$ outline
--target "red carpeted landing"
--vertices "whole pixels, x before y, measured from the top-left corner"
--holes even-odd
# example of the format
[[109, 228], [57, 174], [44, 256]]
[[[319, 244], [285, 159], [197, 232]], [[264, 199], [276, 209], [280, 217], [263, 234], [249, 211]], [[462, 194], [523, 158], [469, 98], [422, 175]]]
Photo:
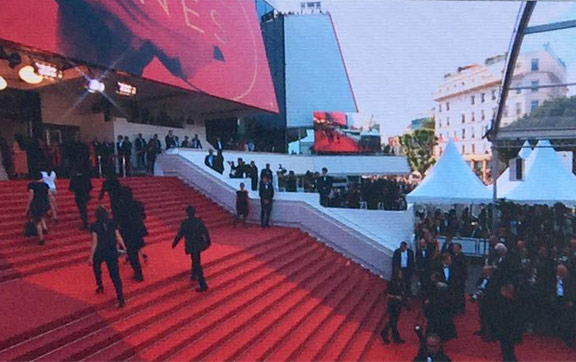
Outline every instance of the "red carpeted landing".
[[[122, 181], [133, 187], [136, 196], [145, 203], [148, 216], [147, 225], [150, 233], [145, 250], [150, 259], [144, 266], [145, 283], [134, 283], [128, 264], [121, 267], [127, 302], [125, 309], [114, 308], [114, 291], [104, 272], [105, 295], [96, 295], [91, 268], [86, 264], [90, 239], [86, 232], [78, 230], [80, 226], [72, 196], [66, 191], [67, 183], [61, 181], [58, 199], [62, 222], [52, 228], [43, 248], [21, 235], [26, 182], [0, 182], [0, 194], [5, 206], [0, 212], [0, 360], [211, 360], [271, 360], [347, 361], [366, 360], [412, 360], [418, 348], [412, 329], [417, 317], [417, 312], [405, 312], [402, 316], [401, 332], [407, 343], [401, 346], [383, 346], [378, 334], [385, 317], [385, 282], [367, 272], [298, 230], [286, 228], [232, 227], [230, 215], [209, 200], [176, 179], [168, 178], [136, 178]], [[174, 250], [169, 246], [187, 204], [194, 204], [210, 228], [214, 245], [202, 256], [210, 290], [200, 295], [194, 291], [195, 284], [189, 280], [189, 260], [184, 254], [181, 246]], [[459, 338], [445, 347], [454, 360], [498, 360], [500, 351], [496, 344], [485, 344], [471, 334], [477, 327], [475, 310], [458, 319]], [[517, 351], [521, 360], [576, 360], [576, 354], [568, 350], [555, 340], [528, 336]], [[93, 199], [90, 207], [91, 213], [99, 202]]]

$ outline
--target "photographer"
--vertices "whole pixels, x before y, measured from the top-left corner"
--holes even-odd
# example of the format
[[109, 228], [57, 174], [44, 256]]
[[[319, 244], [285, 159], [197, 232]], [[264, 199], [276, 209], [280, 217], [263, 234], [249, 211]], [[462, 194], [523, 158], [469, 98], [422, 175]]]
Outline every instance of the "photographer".
[[422, 328], [419, 324], [415, 327], [415, 331], [420, 341], [420, 348], [418, 354], [413, 361], [416, 362], [434, 362], [441, 361], [450, 362], [451, 360], [443, 351], [442, 344], [442, 340], [439, 335], [433, 334], [429, 334], [424, 338], [422, 334]]

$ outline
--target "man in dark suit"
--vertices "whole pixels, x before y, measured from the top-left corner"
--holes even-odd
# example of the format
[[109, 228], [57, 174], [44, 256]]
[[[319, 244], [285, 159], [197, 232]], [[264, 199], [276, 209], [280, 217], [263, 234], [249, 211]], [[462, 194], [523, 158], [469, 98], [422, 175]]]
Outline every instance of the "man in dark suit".
[[176, 140], [173, 134], [173, 132], [171, 129], [166, 136], [165, 138], [166, 150], [170, 149], [171, 148], [175, 148], [176, 146]]
[[157, 155], [161, 153], [161, 144], [158, 138], [158, 134], [155, 134], [152, 139], [149, 140], [147, 147], [146, 155], [147, 159], [147, 167], [148, 175], [154, 175], [154, 171], [156, 159], [157, 159]]
[[274, 194], [274, 189], [268, 176], [264, 175], [262, 179], [262, 183], [260, 185], [259, 195], [261, 200], [261, 227], [269, 227], [270, 217], [271, 213]]
[[126, 176], [130, 175], [132, 170], [131, 158], [132, 150], [132, 144], [130, 141], [128, 136], [124, 136], [124, 141], [122, 145], [122, 151], [124, 158], [124, 165]]
[[448, 252], [452, 254], [453, 254], [453, 246], [454, 244], [453, 239], [453, 235], [450, 235], [450, 234], [446, 236], [445, 239], [444, 243], [442, 245], [440, 253]]
[[70, 181], [69, 187], [69, 191], [73, 192], [75, 196], [75, 201], [79, 211], [80, 216], [82, 223], [82, 229], [88, 230], [89, 226], [88, 222], [87, 205], [91, 198], [90, 194], [92, 187], [90, 176], [88, 172], [80, 170], [76, 170], [73, 175]]
[[329, 203], [329, 196], [332, 190], [333, 182], [333, 178], [327, 174], [328, 172], [327, 168], [323, 167], [322, 170], [322, 175], [316, 181], [316, 188], [320, 195], [320, 204], [326, 207]]
[[251, 182], [251, 187], [252, 191], [256, 191], [258, 188], [258, 179], [259, 181], [258, 172], [258, 168], [255, 163], [254, 161], [251, 161], [249, 166]]
[[514, 346], [521, 342], [523, 330], [522, 320], [520, 312], [522, 308], [516, 295], [516, 290], [513, 284], [507, 282], [499, 287], [498, 292], [491, 307], [491, 311], [495, 338], [500, 342], [502, 356], [504, 361], [517, 361], [514, 350]]
[[209, 152], [204, 161], [205, 165], [213, 169], [214, 169], [215, 163], [214, 149], [209, 149]]
[[116, 149], [117, 157], [118, 169], [120, 177], [125, 175], [124, 162], [124, 137], [120, 135], [117, 138]]
[[270, 170], [270, 165], [271, 164], [267, 163], [265, 168], [261, 170], [260, 177], [262, 180], [264, 177], [266, 175], [271, 183], [273, 182], [273, 173], [271, 169]]
[[451, 360], [443, 351], [442, 345], [442, 341], [441, 337], [436, 334], [431, 333], [425, 337], [423, 336], [421, 326], [416, 326], [416, 332], [420, 340], [420, 348], [418, 352], [418, 355], [414, 358], [413, 362], [451, 362]]
[[143, 137], [141, 133], [139, 133], [137, 138], [136, 139], [134, 144], [137, 155], [137, 167], [140, 169], [145, 169], [146, 167], [146, 161], [145, 163], [146, 153], [147, 143]]
[[557, 334], [565, 343], [568, 347], [573, 347], [574, 340], [576, 329], [576, 288], [573, 277], [569, 273], [568, 268], [564, 265], [558, 265], [556, 275], [555, 301], [554, 311], [555, 319], [556, 323], [555, 328]]
[[434, 252], [424, 238], [419, 240], [417, 249], [415, 255], [415, 266], [418, 277], [420, 284], [420, 292], [423, 296], [427, 295], [430, 289], [431, 277], [431, 262], [434, 255]]
[[218, 151], [223, 151], [223, 145], [221, 140], [220, 137], [216, 137], [216, 139], [214, 145], [215, 149]]
[[201, 142], [198, 137], [198, 134], [195, 134], [194, 138], [190, 141], [190, 147], [196, 149], [202, 149], [202, 145]]
[[484, 266], [482, 269], [482, 273], [476, 284], [476, 290], [471, 296], [471, 301], [478, 303], [480, 325], [480, 329], [473, 334], [480, 336], [485, 340], [491, 339], [493, 335], [491, 322], [489, 318], [489, 310], [486, 309], [489, 305], [486, 298], [493, 270], [492, 266]]
[[454, 295], [454, 301], [457, 314], [458, 313], [463, 313], [465, 310], [465, 288], [466, 282], [468, 275], [468, 267], [466, 258], [462, 251], [462, 245], [459, 243], [454, 243], [452, 247], [452, 255], [454, 275], [454, 280], [452, 284], [452, 288]]
[[413, 273], [415, 268], [414, 263], [414, 254], [412, 250], [408, 248], [408, 245], [406, 241], [403, 241], [400, 247], [394, 251], [392, 261], [393, 270], [392, 271], [395, 276], [398, 271], [401, 271], [403, 276], [404, 290], [405, 295], [408, 297], [412, 296], [411, 289], [411, 282]]
[[191, 255], [191, 280], [198, 280], [199, 286], [196, 290], [198, 292], [203, 292], [209, 289], [205, 280], [201, 263], [201, 253], [207, 249], [208, 249], [211, 244], [210, 236], [206, 227], [200, 219], [195, 217], [195, 208], [189, 205], [186, 209], [187, 218], [182, 222], [179, 230], [172, 244], [172, 248], [175, 248], [183, 236], [185, 239], [185, 252], [187, 255]]

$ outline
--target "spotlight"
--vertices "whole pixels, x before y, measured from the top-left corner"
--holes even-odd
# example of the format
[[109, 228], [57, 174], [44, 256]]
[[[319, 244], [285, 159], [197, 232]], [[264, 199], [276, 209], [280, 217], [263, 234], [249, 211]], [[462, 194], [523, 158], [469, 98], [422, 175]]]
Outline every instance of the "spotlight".
[[40, 61], [36, 61], [35, 64], [38, 71], [36, 72], [42, 77], [51, 79], [56, 80], [62, 79], [63, 73], [62, 75], [62, 71], [58, 69], [56, 65], [45, 62]]
[[127, 83], [121, 82], [117, 82], [118, 89], [117, 89], [116, 93], [120, 95], [128, 96], [132, 96], [136, 95], [137, 91], [137, 88]]
[[105, 88], [105, 85], [100, 81], [96, 79], [93, 79], [89, 80], [87, 85], [86, 87], [89, 93], [95, 93], [100, 92], [100, 93], [104, 92]]
[[22, 67], [19, 71], [19, 75], [21, 79], [30, 84], [38, 84], [42, 82], [43, 78], [35, 72], [35, 68], [30, 65], [29, 65]]
[[8, 86], [6, 79], [4, 77], [0, 76], [0, 91], [1, 91], [7, 88], [7, 84]]

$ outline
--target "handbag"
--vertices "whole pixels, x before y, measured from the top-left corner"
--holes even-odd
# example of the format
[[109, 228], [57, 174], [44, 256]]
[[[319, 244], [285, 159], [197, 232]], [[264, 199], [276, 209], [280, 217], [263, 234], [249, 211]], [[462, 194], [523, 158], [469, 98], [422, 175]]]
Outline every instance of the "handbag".
[[24, 232], [24, 236], [33, 236], [37, 234], [36, 225], [31, 221], [27, 221], [25, 225]]

